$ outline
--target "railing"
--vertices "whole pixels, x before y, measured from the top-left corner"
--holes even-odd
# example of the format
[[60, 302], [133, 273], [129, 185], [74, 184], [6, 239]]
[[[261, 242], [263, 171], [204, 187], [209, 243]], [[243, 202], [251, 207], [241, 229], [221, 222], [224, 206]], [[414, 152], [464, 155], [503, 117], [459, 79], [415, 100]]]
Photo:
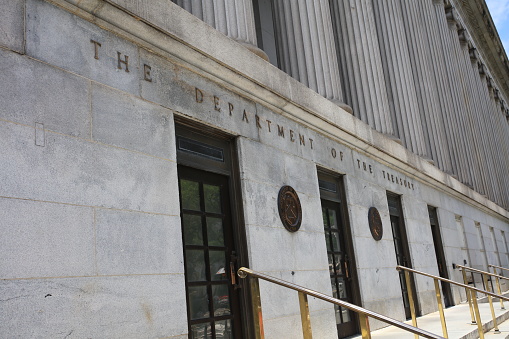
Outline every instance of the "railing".
[[[488, 292], [490, 292], [490, 286], [488, 282], [488, 276], [496, 277], [496, 282], [498, 290], [498, 297], [501, 305], [501, 309], [505, 309], [504, 307], [503, 300], [509, 300], [509, 299], [504, 299], [501, 295], [501, 291], [499, 279], [501, 278], [504, 279], [509, 280], [509, 278], [504, 277], [496, 274], [465, 266], [461, 265], [455, 265], [462, 270], [463, 277], [465, 284], [467, 284], [466, 275], [466, 271], [468, 271], [481, 274], [483, 281], [485, 287]], [[494, 333], [500, 333], [497, 322], [493, 305], [492, 296], [488, 294], [488, 299], [490, 306], [491, 311], [494, 325]], [[470, 311], [471, 311], [472, 323], [476, 322], [475, 321], [472, 310], [472, 303], [470, 299], [468, 299], [469, 303]], [[472, 299], [476, 297], [474, 294]]]
[[[498, 294], [502, 295], [502, 290], [501, 290], [499, 278], [502, 278], [506, 280], [509, 280], [509, 279], [503, 276], [503, 274], [498, 275], [497, 270], [498, 269], [500, 269], [501, 271], [501, 273], [503, 273], [502, 270], [503, 270], [509, 271], [509, 269], [502, 267], [494, 265], [489, 264], [488, 267], [488, 271], [490, 266], [491, 267], [492, 267], [494, 272], [493, 273], [498, 276], [496, 276], [496, 281], [498, 292]], [[500, 299], [501, 307], [501, 309], [505, 309], [504, 304], [503, 306], [503, 301], [504, 300]]]
[[358, 313], [362, 339], [371, 339], [371, 332], [369, 326], [369, 317], [379, 320], [425, 338], [444, 338], [439, 336], [380, 314], [329, 296], [291, 283], [274, 277], [253, 271], [243, 267], [238, 270], [238, 277], [243, 278], [250, 277], [250, 286], [252, 298], [252, 307], [256, 339], [264, 339], [263, 321], [259, 285], [259, 279], [263, 280], [294, 290], [298, 292], [301, 316], [303, 335], [304, 339], [312, 339], [311, 324], [308, 303], [308, 295], [348, 309]]
[[[440, 288], [438, 281], [442, 281], [461, 287], [465, 288], [467, 298], [473, 305], [473, 311], [471, 307], [472, 322], [477, 324], [480, 339], [484, 339], [484, 334], [477, 299], [475, 295], [475, 292], [483, 293], [489, 296], [503, 299], [509, 301], [509, 299], [500, 295], [473, 287], [444, 278], [426, 273], [402, 266], [396, 266], [397, 271], [404, 269], [406, 281], [410, 305], [413, 326], [417, 327], [415, 308], [413, 297], [412, 285], [410, 282], [410, 273], [418, 274], [429, 277], [434, 279], [436, 296], [439, 308], [439, 312], [442, 325], [443, 334], [445, 338], [448, 338], [446, 323], [442, 302]], [[494, 318], [494, 323], [496, 328], [496, 319]], [[466, 279], [465, 270], [463, 274]], [[463, 266], [457, 265], [458, 268]], [[494, 312], [491, 313], [494, 316]]]

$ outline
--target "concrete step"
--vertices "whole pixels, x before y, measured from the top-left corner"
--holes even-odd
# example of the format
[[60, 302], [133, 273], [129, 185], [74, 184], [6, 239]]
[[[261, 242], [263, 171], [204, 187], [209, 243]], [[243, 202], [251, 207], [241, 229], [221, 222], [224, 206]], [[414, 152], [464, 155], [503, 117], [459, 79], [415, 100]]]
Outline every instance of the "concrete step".
[[[478, 328], [476, 324], [471, 324], [471, 317], [468, 303], [464, 303], [448, 308], [444, 311], [445, 315], [449, 339], [474, 339], [479, 338]], [[509, 319], [509, 302], [508, 309], [501, 309], [499, 304], [494, 304], [494, 308], [497, 321], [499, 328], [502, 333], [496, 334], [492, 331], [485, 334], [485, 338], [492, 338], [501, 339], [509, 336], [509, 321], [504, 321]], [[417, 327], [439, 335], [443, 335], [438, 311], [418, 318], [417, 321]], [[400, 339], [414, 339], [413, 334], [392, 326], [390, 326], [372, 332], [372, 338]], [[493, 329], [493, 322], [490, 307], [488, 303], [481, 303], [479, 309], [483, 326], [483, 331], [487, 332]], [[411, 324], [411, 320], [405, 323]]]

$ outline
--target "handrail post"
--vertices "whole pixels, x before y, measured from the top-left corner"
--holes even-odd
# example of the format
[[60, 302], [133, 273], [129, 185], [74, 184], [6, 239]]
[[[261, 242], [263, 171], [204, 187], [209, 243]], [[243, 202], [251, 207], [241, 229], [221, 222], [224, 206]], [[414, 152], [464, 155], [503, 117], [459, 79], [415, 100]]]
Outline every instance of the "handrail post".
[[[493, 305], [492, 296], [490, 295], [488, 295], [488, 299], [490, 306], [492, 316], [494, 327], [494, 333], [496, 334], [500, 333], [499, 329], [498, 328], [496, 317]], [[490, 286], [488, 283], [488, 275], [486, 274], [482, 274], [482, 277], [486, 287], [486, 291], [491, 292]]]
[[[410, 309], [411, 310], [412, 324], [415, 327], [417, 327], [417, 323], [416, 316], [415, 306], [413, 298], [414, 294], [413, 295], [412, 285], [410, 279], [410, 272], [406, 270], [404, 270], [405, 277], [408, 297]], [[420, 337], [416, 334], [414, 334], [415, 338], [417, 339]]]
[[475, 296], [472, 289], [472, 302], [474, 307], [475, 313], [475, 317], [477, 324], [478, 329], [479, 339], [484, 339], [484, 335], [482, 323], [478, 306], [477, 298]]
[[367, 315], [360, 313], [358, 314], [359, 318], [359, 321], [361, 332], [362, 339], [371, 339], [371, 333], [369, 323], [369, 319]]
[[308, 301], [307, 295], [306, 294], [302, 292], [298, 292], [299, 298], [300, 309], [302, 326], [303, 336], [304, 339], [312, 339], [312, 333], [310, 317]]
[[444, 312], [441, 295], [439, 282], [438, 279], [434, 279], [435, 289], [436, 295], [439, 311], [444, 338], [448, 338], [448, 334], [447, 329]]
[[259, 283], [259, 279], [255, 277], [250, 277], [250, 286], [252, 298], [252, 308], [254, 324], [255, 336], [256, 339], [264, 339], [264, 331], [262, 311], [260, 293]]
[[[500, 285], [500, 281], [498, 275], [497, 270], [495, 266], [491, 266], [493, 269], [495, 275], [497, 275], [496, 279], [496, 283], [499, 296], [500, 295], [502, 295], [501, 287]], [[504, 301], [500, 298], [499, 297], [501, 308], [501, 309], [505, 309], [503, 302]]]
[[[475, 298], [473, 291], [472, 292], [467, 288], [465, 288], [466, 296], [467, 300], [468, 300], [471, 317], [471, 324], [475, 324], [476, 322], [476, 317], [474, 316], [474, 312], [472, 303], [472, 299]], [[462, 273], [465, 286], [466, 285], [468, 285], [467, 277], [466, 274], [466, 270], [463, 268], [461, 268]]]

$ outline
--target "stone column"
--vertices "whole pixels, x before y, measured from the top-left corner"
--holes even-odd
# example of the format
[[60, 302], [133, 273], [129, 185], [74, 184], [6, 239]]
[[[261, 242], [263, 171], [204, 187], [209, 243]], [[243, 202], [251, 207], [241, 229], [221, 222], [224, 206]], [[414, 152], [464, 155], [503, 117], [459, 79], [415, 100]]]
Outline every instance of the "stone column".
[[[458, 39], [456, 24], [448, 22], [444, 8], [444, 4], [442, 0], [433, 0], [435, 18], [434, 22], [439, 32], [437, 36], [439, 41], [439, 46], [440, 50], [438, 55], [443, 56], [444, 66], [443, 70], [444, 89], [446, 94], [442, 100], [449, 101], [450, 109], [446, 122], [450, 138], [453, 148], [451, 151], [457, 161], [456, 166], [456, 173], [460, 181], [471, 186], [470, 166], [466, 154], [467, 150], [464, 130], [461, 116], [466, 110], [465, 104], [462, 97], [461, 90], [459, 86], [460, 80], [458, 73], [453, 44], [459, 44]], [[454, 25], [454, 29], [449, 27], [449, 25]]]
[[242, 44], [251, 51], [266, 60], [268, 60], [267, 54], [257, 47], [256, 32], [252, 0], [172, 0], [172, 1], [224, 34]]
[[393, 126], [405, 147], [424, 158], [428, 158], [423, 133], [422, 123], [420, 118], [416, 92], [411, 66], [404, 25], [399, 0], [375, 0], [373, 4], [379, 44], [381, 49], [382, 61], [392, 116]]
[[354, 115], [378, 131], [394, 138], [394, 134], [381, 59], [380, 48], [378, 43], [372, 4], [372, 0], [345, 0], [343, 1], [331, 1], [330, 5], [340, 71], [345, 102], [352, 107]]
[[351, 108], [344, 104], [336, 51], [334, 43], [333, 32], [328, 0], [274, 0], [274, 20], [276, 28], [276, 41], [280, 68], [291, 76], [323, 96], [351, 112]]
[[427, 30], [431, 28], [425, 17], [428, 13], [433, 11], [432, 4], [425, 0], [404, 0], [400, 2], [403, 16], [403, 20], [406, 32], [407, 42], [416, 90], [419, 112], [423, 126], [424, 138], [426, 142], [427, 152], [437, 167], [446, 172], [451, 173], [452, 169], [450, 157], [447, 145], [444, 126], [441, 114], [440, 101], [438, 97], [438, 91], [433, 74], [434, 71], [433, 66], [434, 61], [431, 53], [432, 49], [430, 42], [428, 39]]
[[[427, 36], [427, 45], [430, 50], [432, 73], [432, 81], [437, 89], [438, 104], [440, 111], [439, 119], [442, 123], [445, 133], [443, 141], [445, 149], [444, 153], [449, 155], [450, 167], [449, 172], [444, 166], [443, 170], [452, 175], [458, 176], [460, 164], [457, 147], [454, 135], [454, 126], [451, 122], [454, 108], [450, 99], [452, 95], [446, 68], [445, 58], [442, 46], [442, 41], [440, 37], [441, 31], [440, 27], [437, 23], [434, 2], [439, 10], [443, 11], [443, 3], [435, 2], [432, 0], [423, 0], [421, 3], [424, 8], [423, 14], [424, 30]], [[444, 16], [443, 23], [446, 25]]]

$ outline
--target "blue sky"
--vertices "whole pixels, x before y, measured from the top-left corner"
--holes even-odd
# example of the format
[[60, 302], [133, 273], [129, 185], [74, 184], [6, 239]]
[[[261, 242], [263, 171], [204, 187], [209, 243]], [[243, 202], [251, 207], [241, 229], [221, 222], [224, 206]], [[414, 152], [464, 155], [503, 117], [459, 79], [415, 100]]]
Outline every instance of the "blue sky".
[[494, 22], [496, 26], [501, 39], [507, 54], [509, 54], [509, 0], [486, 0], [489, 9]]

